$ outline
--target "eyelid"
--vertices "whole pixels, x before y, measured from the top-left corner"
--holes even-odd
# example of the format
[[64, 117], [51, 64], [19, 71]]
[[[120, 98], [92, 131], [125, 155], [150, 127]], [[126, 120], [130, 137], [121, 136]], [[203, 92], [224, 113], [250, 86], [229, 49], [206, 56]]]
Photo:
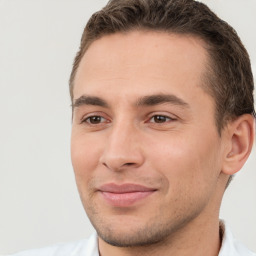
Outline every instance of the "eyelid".
[[[95, 112], [91, 112], [86, 114], [81, 117], [80, 122], [81, 124], [86, 122], [87, 119], [91, 117], [96, 117], [96, 116], [104, 118], [106, 120], [110, 120], [110, 119], [106, 114], [102, 112], [97, 111]], [[89, 122], [86, 123], [90, 124]]]
[[[166, 122], [171, 121], [175, 120], [171, 118], [163, 115], [156, 115], [152, 116], [149, 120], [150, 122], [152, 120], [153, 123], [163, 123], [168, 123]], [[155, 118], [158, 117], [164, 117], [162, 118], [167, 119], [162, 122], [160, 121], [161, 122], [156, 122], [156, 120], [154, 120], [154, 122], [153, 121], [154, 117]]]
[[162, 112], [153, 112], [149, 114], [147, 119], [148, 121], [152, 119], [153, 117], [158, 116], [162, 116], [174, 121], [175, 120], [180, 119], [175, 115], [170, 113]]
[[[106, 123], [107, 119], [101, 116], [90, 116], [86, 118], [85, 118], [83, 122], [85, 122], [91, 125], [98, 125], [104, 123]], [[90, 121], [90, 119], [95, 117], [99, 118], [102, 120], [100, 121], [98, 122], [100, 123], [93, 123], [91, 119]]]

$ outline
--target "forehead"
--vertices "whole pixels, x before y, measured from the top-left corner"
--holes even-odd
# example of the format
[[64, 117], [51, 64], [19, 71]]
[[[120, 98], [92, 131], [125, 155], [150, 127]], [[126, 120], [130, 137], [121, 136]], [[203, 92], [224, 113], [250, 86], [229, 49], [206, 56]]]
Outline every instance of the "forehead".
[[163, 32], [149, 31], [133, 31], [125, 33], [118, 33], [105, 36], [93, 42], [88, 49], [80, 62], [74, 82], [74, 99], [85, 90], [89, 94], [91, 89], [101, 91], [104, 84], [107, 88], [116, 83], [115, 91], [119, 89], [123, 91], [128, 90], [128, 87], [137, 86], [137, 90], [146, 90], [141, 84], [147, 84], [147, 89], [157, 89], [161, 83], [169, 83], [170, 88], [179, 86], [182, 90], [192, 86], [199, 87], [202, 83], [202, 78], [205, 73], [205, 69], [207, 62], [207, 53], [204, 46], [204, 42], [195, 36], [172, 34]]

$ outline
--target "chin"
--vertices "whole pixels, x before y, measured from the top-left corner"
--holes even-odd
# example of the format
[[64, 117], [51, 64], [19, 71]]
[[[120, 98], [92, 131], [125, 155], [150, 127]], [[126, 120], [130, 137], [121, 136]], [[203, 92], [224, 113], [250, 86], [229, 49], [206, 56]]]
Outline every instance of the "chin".
[[131, 232], [131, 230], [127, 231], [126, 230], [122, 231], [116, 232], [110, 229], [102, 231], [97, 231], [99, 237], [104, 241], [109, 244], [113, 246], [120, 247], [135, 247], [148, 246], [150, 245], [159, 243], [163, 241], [165, 236], [167, 235], [161, 232], [152, 232], [152, 230], [147, 230], [143, 229]]
[[99, 237], [105, 242], [113, 246], [122, 247], [134, 247], [147, 246], [160, 243], [165, 242], [165, 240], [170, 238], [177, 228], [176, 225], [171, 225], [171, 223], [166, 224], [156, 220], [151, 220], [146, 223], [143, 223], [143, 217], [139, 220], [135, 220], [131, 221], [129, 218], [125, 220], [124, 218], [120, 219], [117, 218], [110, 221], [98, 221], [96, 226], [92, 221], [93, 226], [96, 230]]

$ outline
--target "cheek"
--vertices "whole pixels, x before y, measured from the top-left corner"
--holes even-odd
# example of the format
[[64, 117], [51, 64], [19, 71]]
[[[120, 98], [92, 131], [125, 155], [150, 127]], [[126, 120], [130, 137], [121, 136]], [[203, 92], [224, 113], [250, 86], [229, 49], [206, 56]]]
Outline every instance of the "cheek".
[[168, 182], [169, 190], [176, 191], [191, 191], [201, 191], [208, 188], [210, 184], [214, 183], [212, 179], [217, 179], [219, 169], [218, 165], [219, 153], [219, 146], [216, 137], [212, 138], [207, 137], [203, 138], [202, 136], [197, 137], [195, 132], [193, 138], [184, 136], [180, 137], [176, 136], [172, 138], [170, 137], [158, 142], [152, 142], [152, 145], [155, 145], [150, 153], [151, 157], [147, 157], [149, 158], [154, 169], [161, 173], [164, 179]]
[[71, 143], [71, 158], [73, 167], [76, 177], [77, 178], [81, 177], [85, 178], [89, 177], [92, 173], [93, 170], [97, 167], [99, 159], [100, 146], [99, 141], [97, 141], [89, 136], [83, 135], [79, 133], [74, 131], [74, 133], [72, 130]]

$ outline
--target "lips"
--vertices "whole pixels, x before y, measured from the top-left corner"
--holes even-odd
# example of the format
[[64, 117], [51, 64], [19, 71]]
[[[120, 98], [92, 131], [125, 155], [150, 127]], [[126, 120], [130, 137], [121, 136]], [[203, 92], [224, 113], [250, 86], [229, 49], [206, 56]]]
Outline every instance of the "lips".
[[125, 184], [119, 185], [112, 183], [108, 184], [105, 184], [99, 188], [99, 191], [105, 201], [109, 204], [116, 207], [126, 207], [134, 205], [137, 202], [147, 198], [148, 197], [155, 192], [156, 192], [156, 189], [151, 188], [136, 184]]

